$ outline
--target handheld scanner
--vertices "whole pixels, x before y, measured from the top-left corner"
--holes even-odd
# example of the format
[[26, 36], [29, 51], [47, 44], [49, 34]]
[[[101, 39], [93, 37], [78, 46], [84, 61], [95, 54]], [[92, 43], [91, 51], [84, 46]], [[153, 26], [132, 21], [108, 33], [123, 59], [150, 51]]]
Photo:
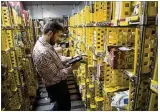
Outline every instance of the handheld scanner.
[[68, 65], [81, 61], [83, 59], [82, 56], [78, 56], [70, 60], [66, 63], [66, 66], [70, 66]]

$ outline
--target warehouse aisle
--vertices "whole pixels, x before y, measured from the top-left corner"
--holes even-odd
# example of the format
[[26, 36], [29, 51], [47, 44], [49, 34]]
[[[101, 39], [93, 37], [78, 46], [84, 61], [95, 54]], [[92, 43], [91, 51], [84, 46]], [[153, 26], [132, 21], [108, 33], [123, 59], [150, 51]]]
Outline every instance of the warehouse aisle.
[[73, 74], [72, 74], [68, 76], [67, 81], [68, 86], [70, 94], [71, 102], [71, 111], [85, 111], [85, 107], [81, 99], [81, 98], [78, 87], [75, 81]]
[[[74, 78], [73, 74], [71, 75], [69, 75], [67, 79], [67, 82], [70, 94], [71, 102], [71, 111], [85, 111], [85, 107], [81, 99], [81, 94], [80, 96], [79, 90]], [[39, 88], [37, 92], [38, 94], [37, 93], [37, 98], [35, 104], [33, 108], [33, 110], [40, 111], [53, 110], [54, 103], [50, 103], [50, 99], [48, 95], [48, 93], [46, 89], [45, 84], [44, 85], [42, 81], [39, 77]]]
[[[1, 4], [1, 55], [1, 67], [2, 71], [1, 76], [1, 88], [2, 100], [1, 111], [52, 111], [57, 110], [55, 99], [65, 101], [62, 94], [66, 92], [66, 91], [62, 89], [67, 89], [67, 95], [71, 100], [71, 111], [158, 111], [158, 38], [158, 1], [95, 1], [91, 0], [87, 1], [59, 1], [2, 1]], [[48, 44], [56, 43], [53, 48], [60, 47], [64, 50], [55, 50], [62, 55], [66, 57], [85, 56], [80, 62], [80, 67], [72, 66], [73, 72], [75, 74], [68, 74], [65, 83], [66, 84], [60, 83], [53, 87], [54, 91], [51, 95], [47, 92], [45, 83], [41, 77], [38, 77], [44, 75], [41, 71], [45, 70], [45, 76], [49, 70], [51, 68], [43, 67], [46, 60], [33, 61], [37, 59], [33, 59], [34, 54], [33, 50], [36, 42], [41, 35], [46, 35], [44, 39], [51, 40]], [[48, 59], [58, 66], [59, 62], [52, 59]], [[47, 55], [50, 54], [45, 50], [40, 53]], [[61, 97], [52, 98], [52, 94], [55, 94]], [[56, 67], [57, 69], [50, 72], [59, 71], [61, 67]], [[52, 37], [47, 35], [51, 32], [53, 33]], [[43, 69], [37, 71], [35, 67]], [[39, 55], [35, 52], [36, 56], [40, 59]], [[55, 76], [55, 80], [59, 80], [59, 78]], [[48, 45], [45, 47], [50, 48]], [[50, 80], [46, 80], [48, 83]]]

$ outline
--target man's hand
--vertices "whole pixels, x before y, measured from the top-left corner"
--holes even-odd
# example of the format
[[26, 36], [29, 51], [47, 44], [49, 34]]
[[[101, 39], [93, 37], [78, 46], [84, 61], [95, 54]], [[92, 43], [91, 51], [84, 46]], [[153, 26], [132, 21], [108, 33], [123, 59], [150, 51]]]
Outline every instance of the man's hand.
[[63, 48], [61, 47], [57, 47], [55, 48], [54, 48], [57, 53], [62, 53], [63, 52]]
[[72, 59], [72, 57], [65, 57], [65, 62], [66, 62]]
[[80, 64], [80, 62], [77, 62], [71, 65], [73, 70], [75, 70], [79, 68]]
[[72, 59], [77, 57], [78, 56], [80, 55], [74, 55], [76, 56], [72, 56]]

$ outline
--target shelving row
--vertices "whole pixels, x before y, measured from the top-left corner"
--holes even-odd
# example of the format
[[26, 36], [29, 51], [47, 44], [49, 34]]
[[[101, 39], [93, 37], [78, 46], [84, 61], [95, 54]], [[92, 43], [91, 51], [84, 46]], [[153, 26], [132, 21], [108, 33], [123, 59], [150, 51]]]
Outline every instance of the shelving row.
[[[151, 82], [150, 81], [151, 75], [152, 77], [153, 66], [155, 62], [154, 58], [156, 57], [157, 47], [157, 30], [156, 20], [152, 21], [145, 18], [149, 17], [156, 18], [157, 16], [157, 12], [152, 15], [150, 13], [150, 9], [157, 11], [157, 2], [98, 2], [92, 2], [92, 6], [94, 6], [94, 14], [95, 15], [101, 12], [106, 11], [105, 4], [111, 4], [113, 12], [111, 15], [112, 20], [116, 18], [119, 22], [120, 24], [122, 18], [126, 18], [131, 16], [130, 6], [131, 7], [133, 3], [139, 4], [139, 12], [137, 16], [140, 17], [139, 23], [136, 23], [138, 26], [121, 25], [119, 24], [115, 26], [111, 24], [103, 25], [96, 25], [103, 21], [108, 19], [106, 16], [100, 17], [101, 19], [94, 20], [94, 25], [89, 25], [93, 20], [88, 23], [87, 18], [90, 14], [86, 14], [88, 9], [93, 7], [87, 6], [75, 15], [71, 16], [69, 21], [70, 23], [69, 32], [70, 30], [70, 56], [86, 54], [88, 58], [86, 64], [83, 63], [77, 71], [74, 71], [82, 96], [82, 98], [86, 106], [87, 110], [102, 110], [107, 111], [114, 110], [114, 107], [121, 109], [120, 107], [113, 105], [113, 99], [119, 92], [123, 92], [127, 90], [128, 102], [122, 106], [124, 110], [157, 110], [158, 106], [156, 101], [152, 99], [156, 97], [152, 94], [151, 96], [149, 87]], [[114, 12], [115, 9], [119, 9], [120, 13], [117, 19]], [[124, 12], [129, 12], [126, 16]], [[155, 24], [150, 25], [151, 21]], [[124, 5], [128, 7], [120, 7]], [[153, 100], [155, 105], [153, 106]], [[98, 7], [96, 11], [96, 7]], [[103, 11], [99, 10], [103, 9]], [[77, 15], [82, 14], [79, 16]], [[96, 18], [96, 16], [93, 17]]]
[[[69, 21], [69, 26], [97, 26], [124, 26], [137, 25], [141, 23], [142, 17], [141, 18], [143, 7], [143, 3], [139, 1], [120, 1], [116, 2], [116, 1], [111, 2], [109, 1], [101, 1], [97, 2], [90, 2], [88, 6], [84, 6], [86, 7], [71, 17]], [[155, 21], [158, 10], [158, 2], [154, 1], [150, 2], [149, 2], [147, 7], [148, 9], [147, 15], [147, 19], [151, 21], [150, 22], [151, 25], [152, 21]]]
[[[8, 111], [6, 110], [31, 110], [33, 101], [36, 94], [37, 86], [37, 82], [36, 73], [32, 64], [31, 53], [34, 43], [33, 28], [32, 24], [32, 19], [28, 11], [23, 10], [21, 2], [2, 2], [1, 12], [2, 14], [2, 23], [1, 30], [2, 34], [1, 39], [2, 37], [2, 43], [1, 41], [2, 46], [1, 50], [2, 54], [1, 60], [2, 60], [1, 64], [2, 70], [2, 110]], [[18, 10], [14, 7], [20, 7], [20, 10]]]

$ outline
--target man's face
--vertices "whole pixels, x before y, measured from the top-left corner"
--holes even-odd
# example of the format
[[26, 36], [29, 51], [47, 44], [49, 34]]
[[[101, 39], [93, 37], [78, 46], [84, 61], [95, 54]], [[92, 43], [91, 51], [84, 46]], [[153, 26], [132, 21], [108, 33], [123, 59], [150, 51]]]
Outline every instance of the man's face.
[[60, 42], [60, 36], [62, 32], [60, 31], [59, 31], [54, 34], [56, 35], [51, 36], [50, 40], [50, 44], [53, 45], [55, 45], [55, 43], [59, 44]]

